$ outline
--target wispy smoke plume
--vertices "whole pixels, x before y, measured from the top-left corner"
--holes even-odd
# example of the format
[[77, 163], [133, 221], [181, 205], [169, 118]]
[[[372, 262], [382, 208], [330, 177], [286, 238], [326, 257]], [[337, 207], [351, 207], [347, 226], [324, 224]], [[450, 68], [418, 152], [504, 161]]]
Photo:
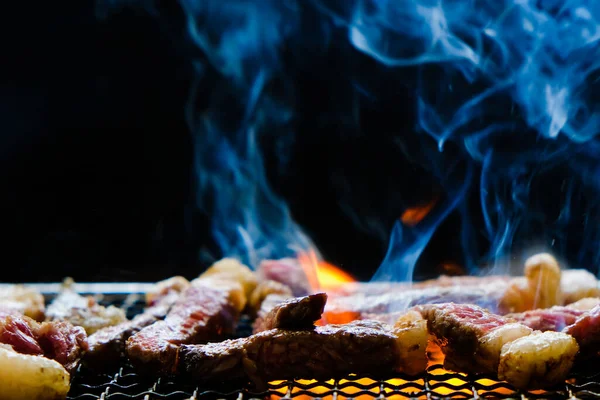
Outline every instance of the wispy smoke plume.
[[[196, 163], [199, 205], [212, 215], [215, 236], [224, 254], [238, 256], [253, 264], [265, 257], [281, 257], [312, 244], [293, 221], [285, 204], [268, 187], [258, 144], [264, 135], [292, 136], [294, 125], [294, 82], [287, 73], [281, 56], [286, 52], [295, 63], [309, 63], [312, 54], [326, 48], [350, 48], [338, 74], [349, 74], [345, 64], [360, 57], [368, 57], [385, 68], [416, 93], [416, 134], [422, 142], [435, 141], [436, 151], [423, 146], [418, 157], [445, 190], [435, 209], [420, 223], [410, 228], [399, 221], [394, 229], [388, 253], [375, 279], [411, 280], [414, 268], [437, 228], [451, 215], [461, 216], [460, 243], [465, 254], [465, 265], [470, 270], [483, 261], [497, 261], [534, 245], [546, 247], [586, 267], [599, 263], [600, 171], [599, 144], [595, 137], [600, 129], [599, 77], [600, 61], [600, 9], [594, 1], [508, 0], [313, 0], [305, 3], [292, 0], [243, 1], [180, 0], [189, 38], [204, 54], [197, 62], [199, 75], [212, 74], [217, 82], [211, 98], [199, 100], [206, 93], [196, 93], [190, 104], [189, 123], [196, 136]], [[378, 93], [367, 88], [376, 87], [377, 75], [347, 78], [355, 95], [377, 99]], [[474, 190], [479, 192], [478, 206], [474, 211], [467, 199]], [[160, 17], [160, 7], [154, 2], [138, 2]], [[486, 254], [479, 254], [473, 243], [485, 241]], [[472, 223], [473, 213], [484, 222], [480, 230]], [[101, 5], [112, 5], [114, 1], [104, 0]]]

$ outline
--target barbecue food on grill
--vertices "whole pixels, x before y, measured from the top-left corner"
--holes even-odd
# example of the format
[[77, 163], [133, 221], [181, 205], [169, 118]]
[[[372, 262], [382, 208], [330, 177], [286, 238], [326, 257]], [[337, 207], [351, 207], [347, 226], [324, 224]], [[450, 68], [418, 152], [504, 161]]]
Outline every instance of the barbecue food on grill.
[[428, 361], [426, 353], [429, 335], [428, 331], [427, 322], [418, 312], [411, 310], [398, 318], [394, 325], [394, 333], [398, 339], [399, 358], [402, 371], [410, 375], [415, 375], [421, 373], [426, 369]]
[[219, 339], [234, 332], [241, 313], [246, 305], [248, 296], [256, 286], [254, 276], [249, 269], [235, 260], [225, 259], [216, 263], [197, 279], [193, 281], [190, 287], [184, 291], [163, 320], [155, 322], [131, 336], [127, 341], [126, 350], [130, 361], [141, 371], [160, 375], [172, 373], [175, 366], [179, 344], [203, 343]]
[[[372, 295], [361, 292], [346, 296], [332, 296], [324, 312], [325, 319], [331, 323], [343, 323], [358, 319], [371, 318], [373, 314], [385, 314], [401, 312], [417, 305], [454, 302], [460, 304], [473, 304], [500, 314], [520, 312], [540, 307], [549, 307], [561, 303], [559, 285], [561, 273], [557, 263], [552, 257], [546, 254], [539, 254], [527, 260], [524, 277], [511, 278], [499, 277], [477, 278], [444, 278], [441, 286], [433, 285], [433, 281], [420, 287], [383, 293], [376, 292]], [[463, 282], [463, 286], [446, 285], [449, 282]]]
[[190, 282], [185, 278], [181, 276], [175, 276], [165, 280], [157, 282], [152, 289], [148, 291], [145, 295], [146, 304], [149, 306], [152, 306], [156, 304], [163, 298], [169, 294], [170, 292], [174, 292], [178, 293], [182, 292], [190, 286]]
[[287, 286], [279, 282], [271, 280], [267, 280], [259, 283], [252, 293], [248, 301], [247, 309], [251, 316], [256, 316], [266, 298], [271, 295], [277, 295], [284, 298], [289, 298], [293, 297], [291, 289]]
[[258, 278], [249, 268], [242, 264], [237, 260], [229, 258], [225, 258], [215, 263], [202, 274], [199, 278], [209, 278], [217, 280], [222, 280], [230, 282], [237, 282], [242, 285], [243, 291], [245, 297], [244, 304], [251, 295], [258, 283]]
[[417, 306], [416, 310], [420, 312], [427, 321], [429, 332], [435, 336], [437, 343], [446, 357], [444, 366], [452, 370], [471, 373], [497, 373], [502, 346], [520, 337], [529, 336], [533, 330], [519, 323], [511, 323], [511, 320], [491, 313], [475, 305], [447, 303], [443, 304]]
[[428, 322], [429, 332], [433, 334], [445, 357], [444, 366], [449, 369], [469, 373], [497, 373], [499, 377], [519, 388], [538, 388], [550, 386], [565, 379], [572, 366], [579, 347], [575, 339], [567, 334], [559, 332], [534, 332], [529, 328], [508, 318], [492, 314], [475, 305], [451, 304], [427, 305], [416, 307]]
[[[406, 364], [408, 355], [413, 356], [414, 343], [407, 343], [397, 336], [393, 327], [374, 321], [357, 321], [350, 324], [320, 326], [310, 330], [287, 330], [275, 329], [261, 332], [250, 337], [203, 345], [184, 345], [180, 347], [177, 369], [179, 373], [191, 379], [202, 381], [220, 379], [250, 378], [257, 386], [262, 387], [270, 380], [302, 378], [319, 379], [340, 378], [352, 373], [366, 373], [370, 375], [389, 375], [396, 371], [422, 372], [424, 368], [419, 371], [414, 371], [412, 365]], [[402, 338], [407, 338], [406, 331], [401, 331]], [[421, 348], [422, 358], [425, 358], [425, 348]]]
[[546, 309], [539, 309], [528, 311], [522, 313], [508, 314], [506, 316], [524, 324], [535, 330], [544, 331], [561, 331], [567, 326], [574, 324], [578, 318], [585, 314], [600, 303], [600, 299], [596, 298], [586, 298], [578, 301], [567, 306], [556, 306]]
[[164, 319], [166, 315], [178, 298], [182, 289], [190, 285], [182, 285], [180, 280], [171, 278], [157, 283], [158, 288], [152, 292], [154, 293], [150, 298], [151, 306], [147, 308], [144, 312], [134, 317], [133, 319], [114, 326], [101, 329], [88, 337], [89, 349], [85, 355], [85, 364], [96, 369], [107, 368], [113, 366], [119, 362], [124, 353], [126, 341], [132, 335], [144, 328], [159, 320]]
[[514, 386], [521, 389], [533, 389], [549, 387], [564, 381], [572, 367], [579, 348], [575, 339], [567, 334], [559, 332], [536, 332], [531, 335], [519, 338], [503, 346], [498, 371], [498, 379], [505, 380]]
[[298, 260], [293, 258], [284, 258], [286, 259], [274, 260], [266, 260], [262, 262], [257, 269], [256, 274], [259, 280], [271, 280], [279, 282], [289, 287], [292, 291], [293, 296], [305, 296], [311, 292], [311, 288], [310, 283], [302, 266]]
[[574, 269], [572, 270], [566, 270], [562, 272], [561, 280], [562, 304], [567, 305], [575, 302], [584, 298], [595, 298], [600, 297], [600, 288], [599, 283], [595, 276], [586, 270], [580, 269]]
[[548, 309], [538, 309], [522, 313], [512, 314], [508, 314], [507, 316], [537, 331], [560, 331], [567, 326], [573, 324], [582, 315], [587, 312], [562, 306], [556, 306]]
[[63, 366], [57, 362], [41, 356], [18, 353], [8, 346], [0, 345], [0, 400], [57, 400], [66, 398], [70, 388], [70, 376]]
[[324, 293], [318, 293], [307, 296], [287, 299], [281, 297], [281, 295], [274, 295], [268, 296], [259, 312], [258, 317], [254, 325], [254, 333], [277, 328], [294, 330], [303, 329], [311, 329], [316, 321], [320, 319], [324, 309], [328, 296]]
[[32, 319], [25, 316], [6, 315], [0, 315], [0, 343], [9, 346], [18, 353], [43, 356], [55, 360], [65, 367], [68, 372], [74, 371], [81, 357], [88, 347], [85, 333], [82, 328], [73, 326], [65, 321], [58, 321], [38, 323]]
[[580, 348], [580, 353], [579, 358], [582, 359], [597, 357], [600, 351], [600, 305], [598, 305], [582, 315], [572, 324], [564, 328], [563, 332], [564, 332], [572, 336], [577, 342]]
[[60, 293], [52, 302], [48, 307], [46, 311], [46, 318], [49, 320], [63, 320], [68, 321], [73, 325], [83, 327], [88, 335], [93, 333], [102, 328], [119, 324], [126, 321], [126, 317], [124, 311], [114, 306], [105, 307], [98, 304], [92, 296], [84, 297], [73, 290], [73, 281], [68, 279], [63, 283], [63, 287]]
[[525, 265], [525, 276], [521, 278], [513, 278], [510, 283], [506, 292], [498, 304], [498, 309], [502, 314], [527, 311], [538, 308], [546, 308], [562, 304], [562, 295], [560, 287], [561, 277], [561, 269], [554, 257], [546, 253], [540, 253], [527, 259]]
[[164, 320], [155, 322], [136, 333], [128, 339], [126, 348], [129, 359], [138, 369], [156, 374], [168, 374], [172, 372], [177, 355], [178, 345], [189, 343], [203, 343], [219, 339], [224, 335], [233, 333], [237, 324], [241, 309], [236, 307], [232, 299], [242, 290], [241, 285], [230, 282], [206, 280], [202, 283], [198, 282], [183, 292], [180, 298], [169, 312]]
[[33, 289], [20, 285], [8, 285], [0, 288], [0, 312], [14, 314], [25, 315], [38, 321], [42, 321], [44, 318], [44, 311], [45, 307], [43, 295]]

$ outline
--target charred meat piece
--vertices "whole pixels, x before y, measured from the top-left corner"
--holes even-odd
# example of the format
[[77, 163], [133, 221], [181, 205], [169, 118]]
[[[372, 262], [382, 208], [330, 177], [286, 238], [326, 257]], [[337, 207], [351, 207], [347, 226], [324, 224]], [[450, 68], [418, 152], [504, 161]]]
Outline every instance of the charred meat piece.
[[259, 280], [271, 280], [279, 282], [289, 287], [292, 291], [293, 296], [305, 296], [311, 292], [311, 288], [310, 283], [301, 264], [297, 259], [291, 258], [284, 258], [286, 259], [274, 260], [264, 260], [259, 266], [256, 273]]
[[[303, 378], [318, 379], [341, 378], [351, 373], [375, 375], [389, 375], [398, 371], [404, 371], [406, 366], [400, 356], [412, 343], [403, 343], [390, 326], [373, 321], [357, 321], [350, 324], [319, 326], [312, 330], [300, 330], [296, 331], [275, 329], [262, 332], [249, 337], [204, 345], [182, 345], [179, 352], [177, 371], [182, 375], [191, 379], [203, 381], [210, 380], [250, 379], [259, 387], [263, 387], [269, 380]], [[423, 359], [425, 356], [425, 348], [421, 348]]]
[[[114, 326], [103, 328], [88, 337], [89, 349], [84, 358], [86, 365], [95, 369], [109, 368], [117, 364], [123, 356], [127, 339], [131, 336], [145, 327], [159, 320], [164, 319], [166, 315], [180, 295], [179, 290], [183, 287], [176, 281], [170, 281], [178, 284], [167, 289], [166, 285], [162, 285], [162, 291], [156, 291], [157, 295], [153, 297], [152, 305], [141, 314], [137, 315], [133, 319]], [[161, 285], [160, 281], [157, 286]]]
[[44, 320], [45, 303], [42, 294], [33, 289], [20, 285], [8, 285], [0, 288], [0, 312], [5, 314], [24, 315], [38, 321]]
[[63, 287], [60, 293], [52, 302], [48, 307], [46, 311], [46, 318], [49, 320], [61, 320], [68, 321], [73, 325], [83, 327], [88, 335], [90, 335], [100, 329], [108, 326], [112, 326], [126, 321], [126, 319], [124, 311], [114, 306], [105, 307], [97, 303], [92, 296], [84, 297], [75, 292], [73, 288], [73, 281], [68, 279], [63, 283]]
[[84, 330], [80, 327], [76, 327], [65, 321], [56, 321], [39, 323], [25, 316], [4, 315], [0, 317], [0, 343], [10, 346], [16, 353], [45, 356], [58, 362], [69, 372], [73, 371], [76, 367], [83, 354], [88, 348], [87, 338]]
[[417, 306], [416, 310], [420, 312], [427, 321], [429, 332], [435, 336], [437, 343], [446, 357], [444, 364], [446, 368], [457, 371], [471, 373], [497, 373], [501, 353], [503, 345], [520, 337], [527, 336], [532, 333], [532, 329], [518, 323], [514, 323], [509, 319], [493, 314], [475, 305], [447, 303], [443, 304]]
[[582, 359], [597, 357], [600, 351], [600, 305], [598, 305], [582, 315], [572, 324], [564, 328], [563, 332], [564, 332], [572, 336], [577, 342], [580, 348], [580, 353], [579, 357]]
[[222, 336], [233, 333], [244, 305], [237, 301], [243, 294], [242, 286], [235, 282], [217, 281], [207, 278], [195, 282], [192, 286], [185, 290], [166, 316], [164, 320], [155, 322], [136, 333], [127, 340], [126, 351], [131, 362], [140, 371], [154, 374], [163, 375], [172, 373], [176, 362], [178, 346], [182, 344], [203, 343], [222, 338]]
[[[277, 328], [294, 330], [303, 329], [309, 329], [313, 327], [315, 322], [321, 318], [328, 296], [324, 293], [319, 293], [306, 296], [288, 299], [282, 299], [280, 295], [268, 296], [261, 309], [254, 325], [254, 333]], [[275, 298], [275, 305], [271, 304], [270, 298]]]

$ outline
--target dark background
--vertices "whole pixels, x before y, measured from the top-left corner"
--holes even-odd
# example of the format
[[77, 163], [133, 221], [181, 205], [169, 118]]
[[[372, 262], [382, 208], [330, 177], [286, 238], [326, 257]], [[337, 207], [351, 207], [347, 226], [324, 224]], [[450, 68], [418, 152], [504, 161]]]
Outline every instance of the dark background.
[[[5, 281], [57, 281], [68, 275], [80, 281], [103, 280], [156, 280], [176, 273], [194, 277], [211, 257], [220, 256], [210, 235], [209, 218], [194, 207], [191, 136], [183, 115], [194, 75], [190, 55], [198, 50], [182, 39], [177, 11], [169, 26], [141, 11], [123, 11], [102, 21], [96, 17], [93, 0], [55, 4], [36, 4], [36, 13], [27, 13], [29, 4], [22, 5], [28, 23], [8, 28], [11, 39], [4, 45], [0, 90], [3, 130], [0, 135], [2, 248]], [[348, 66], [348, 49], [333, 46], [306, 58], [293, 74], [298, 88], [297, 109], [300, 115], [296, 135], [283, 166], [276, 147], [266, 142], [264, 151], [271, 185], [288, 203], [296, 220], [316, 243], [326, 259], [354, 273], [359, 278], [368, 279], [384, 257], [391, 227], [406, 208], [429, 201], [441, 191], [423, 164], [423, 143], [413, 141], [410, 134], [415, 126], [412, 91], [390, 79], [378, 79], [372, 87], [379, 95], [360, 99], [358, 117], [345, 111], [356, 108], [338, 69]], [[458, 220], [452, 216], [438, 231], [421, 262], [437, 273], [444, 262], [461, 262], [456, 243]], [[354, 53], [352, 71], [355, 75], [388, 74], [372, 61]]]

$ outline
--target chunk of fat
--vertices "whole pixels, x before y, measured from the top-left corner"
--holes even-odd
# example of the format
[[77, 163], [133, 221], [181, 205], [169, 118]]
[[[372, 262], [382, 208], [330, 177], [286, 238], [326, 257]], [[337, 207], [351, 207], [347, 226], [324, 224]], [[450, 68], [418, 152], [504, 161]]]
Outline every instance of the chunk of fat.
[[535, 332], [528, 336], [522, 337], [504, 345], [502, 349], [498, 371], [499, 378], [506, 381], [516, 387], [522, 389], [533, 389], [549, 387], [564, 381], [572, 367], [579, 347], [574, 338], [564, 333], [547, 331], [549, 332]]
[[26, 355], [18, 353], [8, 346], [4, 345], [0, 347], [0, 400], [60, 400], [65, 399], [70, 388], [70, 378], [69, 374], [62, 365], [55, 361], [41, 356]]

